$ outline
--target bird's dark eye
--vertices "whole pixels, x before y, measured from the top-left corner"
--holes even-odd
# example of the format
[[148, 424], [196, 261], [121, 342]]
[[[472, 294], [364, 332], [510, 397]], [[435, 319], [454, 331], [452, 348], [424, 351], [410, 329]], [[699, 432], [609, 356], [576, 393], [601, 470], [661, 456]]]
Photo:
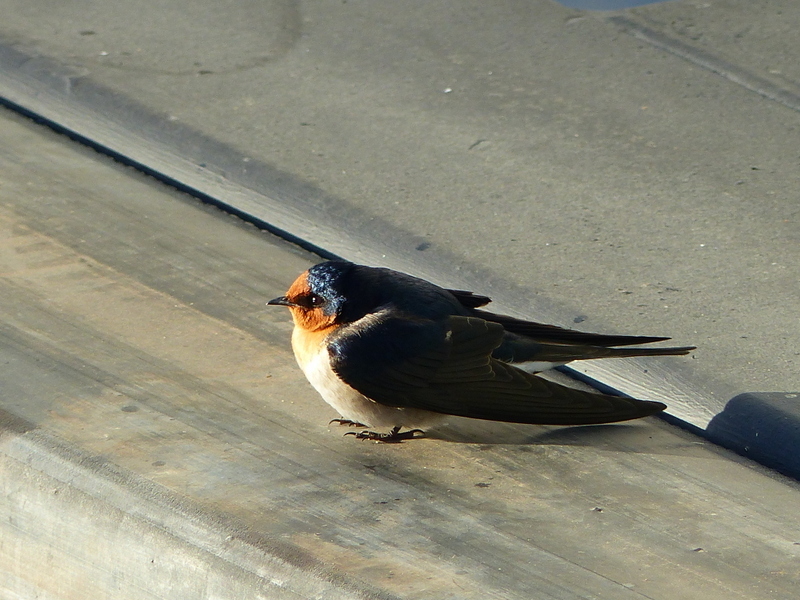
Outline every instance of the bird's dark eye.
[[321, 296], [312, 293], [308, 293], [296, 297], [293, 301], [294, 305], [306, 309], [313, 309], [321, 306], [325, 303], [325, 299]]

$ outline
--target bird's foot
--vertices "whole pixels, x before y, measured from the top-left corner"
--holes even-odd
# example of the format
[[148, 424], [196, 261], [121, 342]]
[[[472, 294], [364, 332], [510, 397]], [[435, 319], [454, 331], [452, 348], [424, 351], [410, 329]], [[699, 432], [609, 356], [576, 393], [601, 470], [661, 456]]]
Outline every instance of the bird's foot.
[[347, 419], [341, 418], [337, 418], [332, 420], [327, 424], [330, 425], [336, 423], [342, 426], [355, 427], [360, 427], [362, 428], [367, 426], [359, 422], [354, 421]]
[[371, 440], [384, 443], [399, 443], [405, 440], [413, 439], [425, 436], [416, 434], [424, 434], [424, 431], [420, 429], [413, 429], [400, 433], [401, 426], [397, 426], [387, 433], [383, 433], [370, 431], [348, 432], [344, 435], [352, 435], [358, 439], [365, 440]]

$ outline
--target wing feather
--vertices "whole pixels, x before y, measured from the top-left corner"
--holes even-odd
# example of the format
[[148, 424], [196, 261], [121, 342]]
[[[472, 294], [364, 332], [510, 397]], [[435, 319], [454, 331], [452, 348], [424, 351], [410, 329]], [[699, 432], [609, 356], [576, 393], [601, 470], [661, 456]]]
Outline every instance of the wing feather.
[[475, 317], [450, 316], [444, 323], [413, 319], [387, 313], [372, 321], [368, 327], [340, 328], [329, 345], [333, 370], [350, 386], [374, 401], [388, 406], [413, 408], [466, 417], [514, 422], [561, 425], [604, 423], [637, 418], [664, 410], [664, 404], [575, 390], [524, 372], [491, 356], [493, 350], [501, 344], [504, 333], [503, 325]]

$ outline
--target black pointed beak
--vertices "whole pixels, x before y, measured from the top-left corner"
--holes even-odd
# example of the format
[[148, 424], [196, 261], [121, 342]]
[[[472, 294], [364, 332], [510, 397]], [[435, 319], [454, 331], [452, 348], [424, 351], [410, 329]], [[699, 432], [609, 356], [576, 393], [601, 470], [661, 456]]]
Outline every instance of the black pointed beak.
[[289, 307], [294, 306], [298, 306], [292, 302], [285, 296], [280, 296], [282, 297], [275, 298], [267, 302], [267, 305], [274, 305], [287, 306]]

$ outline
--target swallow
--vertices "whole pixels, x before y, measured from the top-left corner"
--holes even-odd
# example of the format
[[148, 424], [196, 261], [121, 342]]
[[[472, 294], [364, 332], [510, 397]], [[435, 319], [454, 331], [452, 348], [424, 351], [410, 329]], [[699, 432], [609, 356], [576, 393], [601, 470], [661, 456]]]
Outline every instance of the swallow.
[[554, 425], [585, 425], [623, 421], [655, 414], [667, 408], [664, 403], [576, 390], [537, 376], [539, 372], [577, 360], [622, 357], [688, 354], [695, 346], [638, 348], [629, 346], [669, 340], [665, 337], [593, 334], [520, 319], [483, 310], [491, 298], [463, 290], [446, 289], [425, 280], [385, 268], [376, 268], [337, 260], [317, 264], [300, 275], [284, 295], [266, 303], [289, 307], [294, 325], [291, 341], [297, 362], [312, 386], [342, 416], [330, 422], [389, 431], [348, 432], [359, 438], [392, 443], [414, 438], [449, 415], [506, 422]]

